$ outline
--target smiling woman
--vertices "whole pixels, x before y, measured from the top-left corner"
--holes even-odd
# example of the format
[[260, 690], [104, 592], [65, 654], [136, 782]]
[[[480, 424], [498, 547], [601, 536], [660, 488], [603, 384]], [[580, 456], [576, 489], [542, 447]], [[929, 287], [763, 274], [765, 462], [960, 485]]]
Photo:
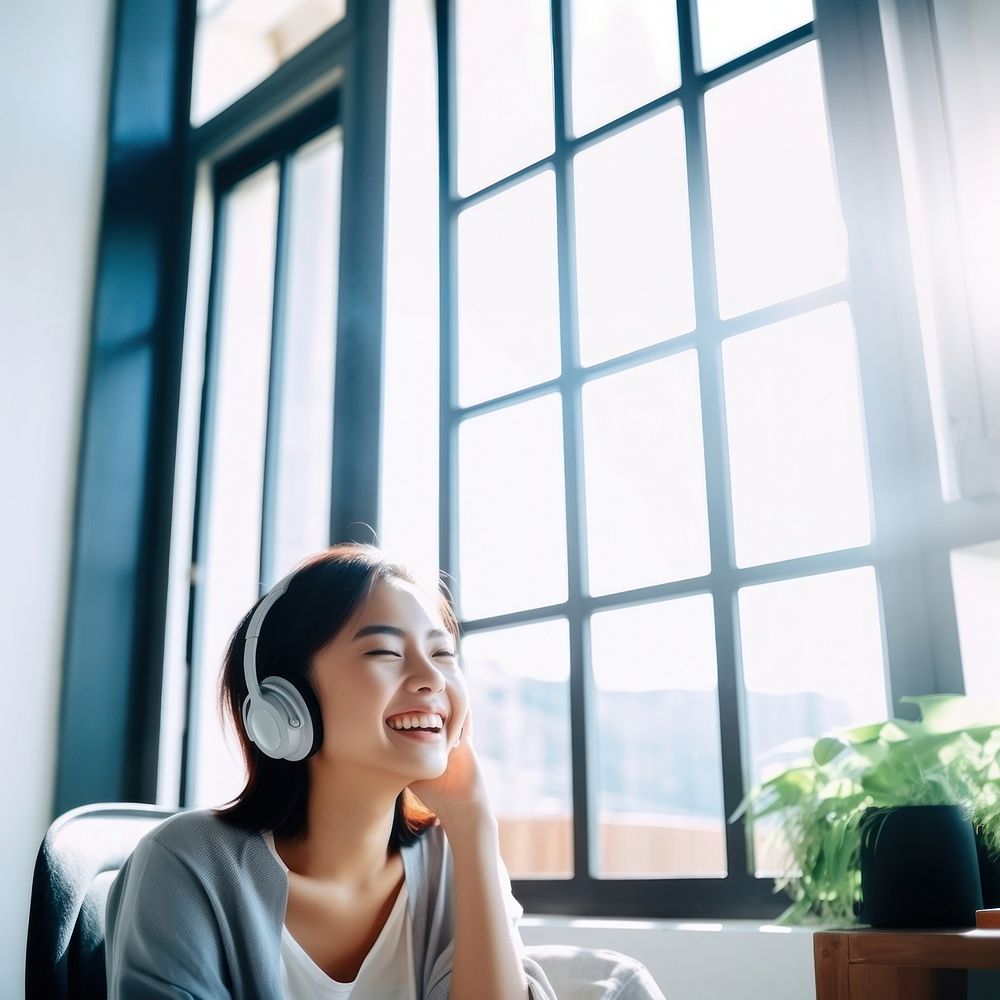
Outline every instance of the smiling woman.
[[221, 707], [236, 730], [248, 776], [243, 790], [225, 808], [192, 810], [172, 817], [141, 841], [110, 889], [107, 912], [108, 993], [111, 998], [168, 996], [245, 997], [381, 996], [399, 1000], [522, 997], [555, 1000], [542, 968], [525, 953], [517, 928], [521, 912], [499, 854], [497, 828], [473, 745], [467, 686], [457, 660], [459, 629], [446, 592], [428, 593], [406, 568], [389, 561], [372, 545], [337, 544], [307, 560], [248, 610], [231, 637], [221, 670]]
[[[327, 786], [340, 789], [349, 806], [354, 799], [345, 794], [357, 784], [343, 773], [355, 765], [363, 785], [381, 764], [398, 767], [383, 721], [402, 711], [454, 703], [464, 714], [468, 699], [455, 656], [438, 657], [441, 650], [453, 655], [459, 643], [458, 625], [445, 594], [426, 595], [407, 568], [389, 561], [374, 546], [338, 545], [312, 557], [288, 580], [277, 584], [272, 594], [287, 586], [287, 593], [268, 610], [256, 646], [256, 676], [263, 681], [276, 676], [291, 684], [306, 702], [303, 723], [314, 717], [326, 734], [311, 752], [308, 767], [289, 767], [289, 761], [267, 755], [248, 733], [243, 720], [249, 693], [244, 652], [253, 612], [248, 612], [231, 638], [221, 674], [221, 708], [237, 736], [247, 773], [245, 787], [220, 814], [245, 827], [272, 829], [280, 840], [308, 836], [308, 806]], [[392, 847], [412, 842], [434, 819], [404, 786], [395, 795]], [[450, 679], [442, 693], [416, 689], [438, 687], [436, 663]], [[464, 719], [450, 714], [459, 727]], [[433, 765], [444, 767], [444, 756]], [[267, 594], [254, 608], [263, 607]]]

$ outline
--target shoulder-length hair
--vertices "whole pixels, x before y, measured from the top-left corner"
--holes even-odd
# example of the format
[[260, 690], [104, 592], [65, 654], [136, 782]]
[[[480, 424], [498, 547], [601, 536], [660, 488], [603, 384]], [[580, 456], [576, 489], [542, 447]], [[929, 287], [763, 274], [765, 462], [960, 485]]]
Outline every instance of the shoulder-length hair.
[[[420, 586], [410, 569], [389, 560], [376, 546], [360, 543], [339, 543], [303, 561], [284, 594], [272, 606], [265, 617], [256, 652], [257, 679], [273, 675], [289, 677], [311, 688], [312, 656], [336, 636], [379, 581], [401, 580]], [[222, 666], [219, 693], [219, 709], [223, 724], [234, 727], [247, 773], [245, 787], [230, 803], [214, 810], [216, 815], [247, 829], [270, 830], [279, 837], [293, 839], [306, 834], [309, 790], [308, 758], [295, 762], [269, 758], [249, 738], [242, 722], [242, 707], [248, 693], [244, 669], [244, 650], [249, 622], [259, 601], [244, 616], [229, 641]], [[437, 820], [407, 788], [396, 799], [389, 849], [412, 844]], [[458, 644], [460, 630], [445, 584], [440, 581], [436, 604], [444, 624]]]

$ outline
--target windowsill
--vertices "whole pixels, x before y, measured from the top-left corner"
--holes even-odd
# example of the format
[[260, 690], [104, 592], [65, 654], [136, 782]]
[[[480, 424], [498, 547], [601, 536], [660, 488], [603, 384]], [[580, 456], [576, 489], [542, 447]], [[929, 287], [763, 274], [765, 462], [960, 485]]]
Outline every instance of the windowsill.
[[576, 928], [621, 930], [632, 932], [670, 932], [681, 931], [704, 932], [788, 934], [812, 936], [816, 928], [798, 926], [792, 927], [780, 926], [771, 921], [741, 919], [709, 920], [698, 920], [614, 918], [582, 918], [567, 916], [539, 915], [525, 915], [519, 923], [519, 928]]
[[702, 1000], [706, 997], [740, 996], [741, 1000], [798, 1000], [815, 994], [812, 927], [786, 927], [762, 920], [707, 920], [582, 918], [570, 916], [525, 915], [518, 924], [525, 945], [560, 944], [591, 948], [609, 948], [632, 956], [645, 964], [668, 1000]]

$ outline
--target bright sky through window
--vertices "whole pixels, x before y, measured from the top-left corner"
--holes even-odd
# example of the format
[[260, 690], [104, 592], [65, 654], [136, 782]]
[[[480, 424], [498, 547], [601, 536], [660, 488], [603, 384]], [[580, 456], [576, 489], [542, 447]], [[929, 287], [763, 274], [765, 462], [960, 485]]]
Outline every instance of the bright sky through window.
[[810, 21], [813, 17], [813, 6], [810, 0], [697, 0], [701, 68], [705, 70], [713, 69], [762, 44]]
[[732, 317], [837, 283], [846, 278], [846, 239], [833, 170], [817, 46], [812, 41], [708, 89], [704, 100], [720, 315]]
[[572, 104], [573, 132], [581, 135], [676, 88], [681, 83], [675, 5], [656, 0], [576, 0], [567, 6], [571, 28]]
[[551, 153], [554, 144], [550, 0], [507, 0], [503, 3], [484, 3], [480, 0], [454, 0], [456, 50], [457, 184], [459, 195], [469, 194], [504, 176]]
[[216, 683], [232, 629], [258, 597], [263, 472], [278, 188], [278, 167], [273, 162], [239, 183], [227, 196], [225, 254], [221, 266], [214, 456], [204, 555], [203, 621], [196, 658], [202, 664], [201, 685], [196, 701], [198, 741], [191, 795], [198, 804], [219, 803], [236, 794], [242, 786], [242, 766], [234, 736], [218, 727]]

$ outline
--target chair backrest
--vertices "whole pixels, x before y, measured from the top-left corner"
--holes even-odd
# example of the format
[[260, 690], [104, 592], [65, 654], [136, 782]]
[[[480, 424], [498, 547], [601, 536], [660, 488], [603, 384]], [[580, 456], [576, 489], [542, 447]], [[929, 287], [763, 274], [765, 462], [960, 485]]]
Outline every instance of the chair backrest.
[[31, 894], [26, 953], [25, 980], [26, 1000], [67, 1000], [106, 997], [105, 948], [105, 905], [111, 883], [141, 837], [178, 810], [134, 803], [103, 803], [79, 807], [57, 818], [46, 833], [36, 861]]

